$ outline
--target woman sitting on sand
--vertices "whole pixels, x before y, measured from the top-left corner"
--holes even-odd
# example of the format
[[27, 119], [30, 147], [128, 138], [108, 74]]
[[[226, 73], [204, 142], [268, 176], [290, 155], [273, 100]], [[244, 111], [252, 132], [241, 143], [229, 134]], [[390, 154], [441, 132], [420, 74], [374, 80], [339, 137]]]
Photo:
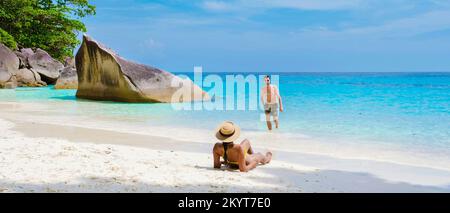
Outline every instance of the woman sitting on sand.
[[[272, 157], [272, 153], [268, 152], [264, 155], [260, 153], [254, 153], [249, 141], [246, 139], [239, 144], [234, 144], [234, 141], [239, 137], [240, 133], [240, 128], [236, 125], [231, 122], [224, 122], [217, 128], [216, 133], [216, 138], [223, 142], [221, 143], [216, 143], [213, 149], [214, 163], [214, 168], [220, 169], [222, 164], [226, 165], [229, 168], [238, 169], [242, 172], [247, 172], [252, 169], [253, 169], [259, 164], [266, 164], [270, 162]], [[219, 161], [221, 156], [224, 160], [223, 162]]]

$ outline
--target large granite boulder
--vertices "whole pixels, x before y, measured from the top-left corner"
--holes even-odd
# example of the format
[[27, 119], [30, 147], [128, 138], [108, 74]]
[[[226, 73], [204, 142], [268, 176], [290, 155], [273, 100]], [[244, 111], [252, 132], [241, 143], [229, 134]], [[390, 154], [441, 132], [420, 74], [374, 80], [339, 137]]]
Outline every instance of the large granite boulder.
[[160, 69], [128, 61], [119, 56], [111, 50], [85, 35], [81, 46], [76, 55], [76, 66], [78, 77], [78, 84], [77, 97], [96, 100], [104, 100], [130, 102], [183, 102], [208, 99], [207, 94], [190, 80], [182, 79], [170, 73]]
[[14, 52], [7, 47], [1, 43], [0, 44], [0, 88], [7, 88], [5, 87], [11, 88], [12, 86], [10, 85], [15, 85], [15, 78], [13, 78], [14, 74], [18, 71], [20, 62], [18, 58], [14, 53]]
[[40, 75], [36, 72], [32, 70], [25, 68], [21, 68], [23, 69], [19, 69], [15, 74], [16, 79], [18, 87], [37, 87], [46, 86], [47, 84], [41, 80]]
[[54, 84], [59, 77], [60, 76], [60, 72], [62, 71], [64, 67], [62, 63], [52, 58], [48, 53], [43, 50], [39, 49], [37, 49], [34, 53], [27, 58], [29, 66], [31, 67], [33, 71], [35, 71], [40, 74], [42, 80], [49, 84]]
[[25, 68], [30, 69], [31, 67], [28, 62], [28, 58], [33, 55], [34, 55], [34, 51], [30, 48], [24, 48], [17, 51], [15, 51], [15, 53], [19, 59], [20, 60], [20, 64], [19, 68], [21, 69]]

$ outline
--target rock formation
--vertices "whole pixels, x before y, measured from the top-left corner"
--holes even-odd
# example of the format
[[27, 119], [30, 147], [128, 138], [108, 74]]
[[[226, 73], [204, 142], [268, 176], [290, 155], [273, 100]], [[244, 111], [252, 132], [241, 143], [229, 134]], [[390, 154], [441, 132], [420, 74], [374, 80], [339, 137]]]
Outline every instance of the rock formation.
[[0, 44], [0, 88], [14, 88], [18, 86], [21, 87], [35, 87], [46, 86], [47, 84], [41, 80], [41, 76], [29, 65], [28, 60], [29, 57], [35, 53], [30, 49], [23, 49], [19, 51], [14, 52], [2, 44]]
[[70, 66], [68, 66], [64, 68], [60, 75], [60, 76], [56, 82], [55, 87], [55, 89], [77, 89], [78, 87], [78, 83], [77, 72], [75, 68]]
[[78, 76], [78, 86], [77, 97], [96, 100], [104, 100], [130, 102], [184, 102], [208, 99], [207, 94], [190, 80], [182, 79], [168, 72], [159, 69], [125, 60], [109, 49], [85, 35], [82, 44], [76, 55], [76, 68]]
[[14, 54], [14, 52], [4, 45], [0, 43], [0, 88], [9, 88], [7, 89], [13, 88], [17, 85], [15, 81], [14, 75], [18, 70], [20, 62], [18, 57]]
[[60, 72], [63, 70], [64, 66], [62, 63], [54, 59], [46, 52], [40, 49], [37, 49], [35, 53], [27, 58], [29, 66], [35, 71], [40, 74], [42, 80], [49, 84], [54, 84], [59, 77], [60, 76]]
[[30, 48], [24, 48], [18, 51], [15, 51], [15, 53], [18, 57], [20, 61], [20, 64], [19, 69], [26, 68], [30, 69], [31, 67], [28, 62], [28, 57], [29, 57], [34, 54], [34, 51]]
[[15, 73], [17, 84], [20, 87], [37, 87], [46, 86], [47, 84], [41, 80], [41, 78], [39, 74], [31, 69], [30, 69], [25, 68], [17, 70], [19, 71]]

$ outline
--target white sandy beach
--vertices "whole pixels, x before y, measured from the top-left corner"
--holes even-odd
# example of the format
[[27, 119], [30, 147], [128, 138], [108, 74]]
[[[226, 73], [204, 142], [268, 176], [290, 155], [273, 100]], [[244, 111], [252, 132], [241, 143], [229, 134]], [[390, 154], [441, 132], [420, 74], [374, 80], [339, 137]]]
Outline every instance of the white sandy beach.
[[[98, 126], [83, 126], [73, 118], [55, 115], [46, 117], [45, 110], [29, 103], [0, 103], [0, 192], [450, 192], [450, 171], [440, 169], [366, 160], [336, 158], [331, 156], [303, 153], [298, 150], [286, 151], [278, 150], [276, 145], [264, 144], [256, 144], [256, 151], [273, 150], [275, 159], [269, 164], [258, 168], [248, 173], [242, 173], [235, 171], [212, 169], [212, 157], [210, 153], [214, 140], [210, 144], [193, 140], [176, 140], [158, 135], [147, 135], [113, 127], [114, 123], [91, 121]], [[30, 113], [30, 109], [35, 111], [41, 113]], [[59, 122], [64, 119], [68, 122]]]

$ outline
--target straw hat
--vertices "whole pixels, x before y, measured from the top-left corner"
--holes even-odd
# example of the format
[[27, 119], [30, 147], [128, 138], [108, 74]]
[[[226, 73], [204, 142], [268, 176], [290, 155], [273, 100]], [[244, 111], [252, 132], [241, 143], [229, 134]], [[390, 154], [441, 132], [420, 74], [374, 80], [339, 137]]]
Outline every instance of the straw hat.
[[235, 141], [240, 135], [240, 127], [236, 125], [233, 122], [227, 121], [223, 123], [216, 129], [216, 138], [221, 141], [225, 143], [229, 143]]

